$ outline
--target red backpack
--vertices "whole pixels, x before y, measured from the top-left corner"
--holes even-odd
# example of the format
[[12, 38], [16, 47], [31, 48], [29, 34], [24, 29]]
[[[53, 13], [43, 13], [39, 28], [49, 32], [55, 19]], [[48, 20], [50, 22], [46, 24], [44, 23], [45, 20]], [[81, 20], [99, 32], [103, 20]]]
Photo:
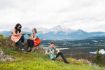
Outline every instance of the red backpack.
[[40, 45], [41, 41], [38, 37], [34, 40], [34, 47], [36, 47]]

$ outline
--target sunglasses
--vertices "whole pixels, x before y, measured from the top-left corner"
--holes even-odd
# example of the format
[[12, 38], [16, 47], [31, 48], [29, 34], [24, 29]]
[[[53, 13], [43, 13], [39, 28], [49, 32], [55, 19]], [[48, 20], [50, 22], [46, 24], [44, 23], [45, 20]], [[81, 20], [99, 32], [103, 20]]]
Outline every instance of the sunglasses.
[[20, 25], [19, 28], [22, 28]]

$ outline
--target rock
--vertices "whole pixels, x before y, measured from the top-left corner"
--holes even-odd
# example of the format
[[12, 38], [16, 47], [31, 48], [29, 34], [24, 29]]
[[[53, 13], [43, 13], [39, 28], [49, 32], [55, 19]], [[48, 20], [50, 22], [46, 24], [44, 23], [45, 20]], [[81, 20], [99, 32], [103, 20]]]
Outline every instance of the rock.
[[15, 61], [15, 58], [11, 56], [4, 54], [4, 53], [0, 48], [0, 61]]
[[91, 64], [91, 62], [85, 59], [79, 59], [78, 61], [85, 64]]

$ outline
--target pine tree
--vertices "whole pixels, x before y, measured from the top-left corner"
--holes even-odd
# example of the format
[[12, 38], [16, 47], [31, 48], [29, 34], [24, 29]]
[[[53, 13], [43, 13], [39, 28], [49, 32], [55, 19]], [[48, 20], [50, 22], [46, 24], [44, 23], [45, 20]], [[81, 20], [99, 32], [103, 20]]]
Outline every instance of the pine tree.
[[100, 50], [98, 46], [97, 53], [95, 59], [95, 63], [100, 65], [102, 62], [102, 54], [98, 51]]

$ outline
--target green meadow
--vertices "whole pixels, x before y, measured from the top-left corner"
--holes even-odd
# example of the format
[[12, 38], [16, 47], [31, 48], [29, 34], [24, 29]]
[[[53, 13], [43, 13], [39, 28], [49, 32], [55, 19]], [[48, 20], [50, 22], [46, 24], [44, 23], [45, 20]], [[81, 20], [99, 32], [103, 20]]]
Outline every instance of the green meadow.
[[2, 48], [1, 46], [2, 50], [6, 53], [4, 54], [7, 54], [15, 58], [15, 61], [11, 61], [10, 63], [10, 61], [6, 62], [0, 61], [0, 70], [105, 70], [105, 68], [103, 67], [99, 67], [98, 65], [94, 64], [86, 63], [83, 61], [82, 60], [78, 61], [76, 59], [72, 58], [68, 58], [68, 60], [70, 63], [71, 64], [66, 64], [62, 62], [64, 61], [57, 61], [59, 60], [53, 61], [48, 58], [49, 57], [45, 55], [41, 52], [39, 51], [41, 50], [35, 51], [37, 52], [32, 52], [26, 53], [19, 51], [17, 51], [13, 48]]

